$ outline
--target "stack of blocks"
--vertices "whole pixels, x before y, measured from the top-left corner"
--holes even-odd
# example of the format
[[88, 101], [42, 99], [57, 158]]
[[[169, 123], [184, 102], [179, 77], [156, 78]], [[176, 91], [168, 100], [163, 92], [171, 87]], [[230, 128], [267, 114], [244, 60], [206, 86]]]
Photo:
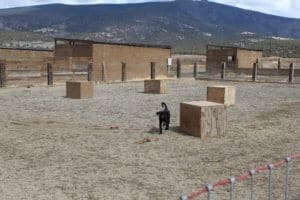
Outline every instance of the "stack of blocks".
[[67, 98], [84, 99], [89, 98], [93, 98], [93, 82], [89, 81], [67, 81], [66, 84], [66, 96]]
[[202, 138], [209, 137], [218, 137], [222, 136], [226, 134], [227, 120], [227, 107], [235, 104], [235, 87], [231, 86], [214, 86], [207, 88], [207, 101], [200, 101], [184, 102], [180, 104], [180, 130], [186, 134]]
[[161, 94], [165, 94], [167, 92], [166, 85], [165, 81], [163, 80], [144, 80], [144, 93]]

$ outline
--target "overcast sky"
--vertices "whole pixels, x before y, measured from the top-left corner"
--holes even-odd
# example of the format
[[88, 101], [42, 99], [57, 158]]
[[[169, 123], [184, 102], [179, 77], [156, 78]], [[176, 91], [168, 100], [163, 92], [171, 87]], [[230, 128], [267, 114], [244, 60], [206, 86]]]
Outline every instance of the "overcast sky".
[[[300, 0], [210, 0], [212, 1], [226, 4], [236, 6], [242, 8], [258, 11], [262, 12], [276, 15], [289, 17], [300, 18]], [[43, 4], [55, 3], [76, 4], [82, 4], [111, 3], [132, 3], [141, 2], [154, 1], [152, 0], [0, 0], [0, 8], [16, 7]], [[154, 0], [157, 1], [167, 1], [165, 0]]]

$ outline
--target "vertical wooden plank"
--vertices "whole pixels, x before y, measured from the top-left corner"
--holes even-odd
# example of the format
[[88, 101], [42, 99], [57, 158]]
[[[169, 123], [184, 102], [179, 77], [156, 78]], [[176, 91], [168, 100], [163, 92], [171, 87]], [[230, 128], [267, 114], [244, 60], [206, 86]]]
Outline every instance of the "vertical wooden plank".
[[252, 81], [256, 81], [257, 79], [257, 73], [258, 63], [254, 63], [253, 66], [252, 79]]
[[225, 78], [226, 68], [226, 62], [222, 62], [221, 71], [221, 79], [223, 80]]
[[87, 79], [88, 81], [92, 81], [93, 79], [92, 72], [93, 74], [93, 65], [94, 64], [90, 63], [88, 65], [88, 75]]
[[181, 76], [181, 63], [179, 59], [177, 59], [177, 78], [180, 78]]
[[151, 79], [154, 80], [155, 80], [155, 62], [151, 62], [151, 73], [150, 71]]
[[278, 69], [281, 69], [281, 60], [282, 59], [278, 58]]
[[197, 64], [198, 63], [194, 62], [194, 78], [198, 77], [197, 76]]
[[6, 64], [4, 63], [0, 63], [0, 87], [3, 88], [1, 87], [6, 87], [7, 76], [6, 75]]
[[51, 63], [47, 63], [47, 82], [48, 86], [53, 86], [53, 68]]
[[124, 62], [122, 62], [122, 82], [126, 82], [126, 63]]
[[292, 63], [290, 63], [289, 70], [289, 83], [293, 83], [294, 79], [294, 64]]

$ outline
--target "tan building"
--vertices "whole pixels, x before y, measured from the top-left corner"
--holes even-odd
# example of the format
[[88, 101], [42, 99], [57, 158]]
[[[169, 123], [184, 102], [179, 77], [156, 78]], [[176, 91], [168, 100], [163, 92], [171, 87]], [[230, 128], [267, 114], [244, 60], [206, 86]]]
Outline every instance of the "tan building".
[[[167, 61], [171, 56], [171, 47], [169, 46], [126, 43], [117, 43], [99, 42], [88, 40], [84, 40], [60, 38], [55, 38], [54, 61], [54, 68], [60, 68], [60, 66], [68, 66], [72, 69], [78, 69], [87, 68], [89, 62], [93, 62], [93, 73], [92, 78], [94, 81], [105, 82], [121, 81], [122, 77], [122, 73], [126, 75], [126, 80], [137, 80], [150, 79], [151, 69], [151, 62], [155, 62], [155, 74], [156, 78], [165, 78], [167, 75]], [[126, 63], [126, 67], [122, 69], [122, 63]]]
[[252, 69], [253, 65], [253, 63], [255, 63], [257, 59], [261, 59], [263, 55], [263, 54], [262, 50], [248, 49], [241, 48], [235, 47], [225, 46], [211, 45], [207, 45], [207, 50], [206, 54], [207, 58], [206, 63], [206, 71], [209, 72], [220, 72], [221, 70], [221, 66], [222, 62], [226, 62], [226, 69], [236, 71], [248, 69]]

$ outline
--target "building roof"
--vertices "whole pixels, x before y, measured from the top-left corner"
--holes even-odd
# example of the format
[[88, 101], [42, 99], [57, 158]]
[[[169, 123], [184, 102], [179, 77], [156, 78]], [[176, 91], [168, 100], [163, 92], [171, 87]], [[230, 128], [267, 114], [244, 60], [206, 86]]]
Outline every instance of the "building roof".
[[31, 51], [42, 51], [49, 52], [53, 52], [53, 50], [47, 49], [41, 49], [27, 48], [14, 48], [4, 47], [0, 47], [1, 50], [16, 50]]
[[237, 49], [241, 50], [256, 51], [264, 51], [261, 49], [257, 49], [245, 48], [234, 46], [218, 45], [208, 44], [207, 46], [207, 50], [211, 49], [208, 47], [211, 47], [217, 49], [222, 49], [220, 50], [225, 49]]
[[114, 45], [131, 46], [141, 47], [150, 48], [156, 48], [171, 49], [171, 46], [167, 45], [157, 45], [149, 44], [131, 43], [123, 43], [109, 42], [105, 42], [89, 40], [78, 39], [66, 38], [55, 38], [55, 41], [71, 41], [84, 43], [95, 44], [103, 44]]

